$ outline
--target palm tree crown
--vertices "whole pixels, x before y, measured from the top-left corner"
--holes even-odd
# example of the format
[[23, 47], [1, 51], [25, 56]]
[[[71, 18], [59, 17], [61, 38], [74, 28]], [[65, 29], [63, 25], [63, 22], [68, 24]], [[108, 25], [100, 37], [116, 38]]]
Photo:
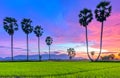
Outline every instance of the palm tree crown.
[[72, 57], [74, 57], [76, 54], [74, 48], [69, 48], [68, 50], [67, 48], [68, 55], [71, 61]]
[[18, 26], [17, 21], [15, 18], [7, 17], [4, 19], [4, 23], [3, 21], [5, 31], [10, 35], [13, 35], [15, 30], [16, 32], [18, 30]]
[[42, 27], [37, 25], [34, 29], [34, 32], [38, 38], [39, 37], [42, 36], [43, 32], [43, 28]]
[[107, 20], [105, 19], [110, 16], [111, 11], [112, 7], [110, 4], [110, 2], [105, 1], [101, 1], [103, 2], [100, 2], [97, 6], [95, 10], [95, 16], [97, 20], [98, 21], [102, 22]]
[[91, 55], [94, 56], [95, 52], [96, 51], [91, 51]]
[[24, 18], [21, 23], [22, 25], [22, 30], [27, 34], [32, 33], [33, 29], [33, 26], [31, 26], [32, 21], [29, 19]]
[[51, 45], [53, 41], [53, 39], [49, 36], [48, 36], [45, 41], [46, 41], [46, 43], [47, 45]]
[[79, 18], [79, 22], [82, 26], [86, 27], [92, 20], [93, 19], [93, 15], [91, 11], [92, 10], [89, 10], [85, 8], [85, 10], [84, 8], [81, 12], [80, 10]]

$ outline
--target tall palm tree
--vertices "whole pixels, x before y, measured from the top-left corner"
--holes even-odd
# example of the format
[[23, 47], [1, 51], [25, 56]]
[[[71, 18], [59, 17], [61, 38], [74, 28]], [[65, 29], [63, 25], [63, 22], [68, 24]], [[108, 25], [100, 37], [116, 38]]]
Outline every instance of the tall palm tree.
[[75, 57], [76, 54], [74, 48], [70, 48], [68, 49], [67, 50], [70, 61], [73, 57]]
[[95, 16], [97, 20], [97, 21], [101, 22], [101, 30], [100, 43], [100, 51], [98, 57], [96, 58], [96, 62], [98, 60], [101, 54], [102, 48], [102, 41], [103, 33], [103, 29], [104, 21], [106, 21], [106, 18], [110, 16], [112, 8], [113, 7], [109, 4], [111, 3], [107, 1], [103, 1], [101, 2], [100, 2], [97, 6], [95, 10]]
[[93, 15], [91, 11], [91, 10], [84, 8], [86, 9], [81, 10], [79, 16], [79, 23], [84, 27], [85, 27], [86, 32], [85, 30], [86, 34], [86, 45], [88, 58], [92, 61], [93, 61], [89, 54], [88, 47], [88, 42], [87, 29], [88, 24], [92, 21], [93, 17]]
[[15, 18], [10, 17], [6, 17], [3, 21], [5, 21], [3, 23], [5, 31], [11, 36], [11, 58], [12, 56], [11, 60], [13, 61], [13, 38], [14, 32], [18, 30], [18, 26], [17, 21]]
[[21, 23], [22, 29], [23, 31], [26, 35], [27, 48], [27, 62], [29, 59], [28, 55], [29, 57], [29, 44], [28, 46], [29, 42], [28, 39], [30, 32], [31, 34], [33, 30], [33, 26], [30, 24], [32, 23], [31, 19], [28, 19], [24, 18]]
[[34, 29], [34, 32], [35, 34], [38, 38], [38, 49], [39, 57], [39, 61], [41, 61], [40, 48], [40, 37], [42, 36], [43, 32], [43, 28], [41, 26], [37, 25]]
[[49, 35], [48, 38], [47, 36], [45, 41], [49, 48], [49, 61], [51, 59], [50, 56], [50, 45], [52, 44], [53, 40]]

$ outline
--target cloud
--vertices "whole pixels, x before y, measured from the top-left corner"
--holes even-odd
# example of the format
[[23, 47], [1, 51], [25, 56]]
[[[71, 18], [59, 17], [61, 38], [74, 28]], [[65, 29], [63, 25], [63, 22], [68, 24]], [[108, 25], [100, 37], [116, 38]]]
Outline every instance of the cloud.
[[[117, 13], [113, 14], [108, 18], [106, 22], [104, 22], [105, 24], [104, 25], [103, 40], [103, 47], [104, 49], [108, 49], [110, 52], [112, 49], [119, 48], [120, 47], [120, 43], [119, 45], [120, 41], [120, 32], [119, 25], [120, 27], [118, 19], [119, 21], [120, 18], [116, 16], [120, 16], [120, 14], [119, 13], [115, 14]], [[91, 31], [89, 38], [90, 42], [91, 41], [93, 40], [95, 43], [96, 44], [92, 46], [97, 48], [98, 47], [99, 48], [100, 34], [100, 27], [101, 23], [100, 25], [97, 23], [92, 23], [89, 28], [89, 31]]]
[[56, 52], [52, 52], [55, 54], [60, 54], [60, 52], [54, 51]]
[[[86, 46], [85, 32], [85, 28], [81, 26], [80, 25], [78, 21], [78, 17], [75, 17], [74, 20], [70, 19], [66, 17], [65, 22], [65, 29], [60, 27], [61, 26], [55, 26], [59, 28], [53, 28], [53, 31], [54, 35], [53, 33], [54, 44], [56, 45], [60, 45], [62, 44], [65, 48], [66, 46], [66, 49], [70, 47], [79, 48], [79, 52], [83, 47], [84, 51], [85, 52], [86, 52], [86, 48], [85, 44]], [[119, 27], [120, 23], [119, 24], [120, 17], [119, 19], [120, 14], [118, 13], [112, 13], [110, 17], [106, 19], [108, 20], [104, 22], [104, 26], [103, 39], [103, 51], [102, 49], [103, 53], [105, 51], [116, 51], [115, 49], [120, 47], [120, 31]], [[100, 45], [99, 47], [100, 43], [100, 39], [101, 27], [101, 23], [97, 21], [96, 20], [95, 18], [89, 25], [88, 28], [88, 33], [89, 47], [91, 50], [89, 51], [95, 50], [99, 51]], [[77, 45], [82, 45], [82, 48], [81, 48]], [[59, 49], [61, 48], [62, 50], [62, 47], [59, 47]], [[69, 43], [74, 43], [72, 44]]]
[[[86, 52], [85, 33], [85, 28], [80, 25], [78, 15], [80, 10], [84, 8], [85, 6], [90, 8], [93, 10], [99, 1], [95, 1], [91, 2], [95, 5], [87, 5], [86, 4], [85, 1], [81, 1], [80, 3], [79, 1], [73, 2], [77, 5], [72, 4], [74, 3], [70, 1], [67, 7], [66, 6], [66, 2], [62, 1], [65, 3], [60, 4], [55, 8], [59, 8], [58, 9], [52, 8], [57, 5], [58, 5], [59, 1], [55, 1], [52, 6], [48, 3], [47, 5], [49, 6], [46, 6], [46, 2], [43, 1], [43, 4], [42, 4], [45, 9], [42, 8], [38, 11], [36, 4], [38, 5], [39, 3], [39, 1], [34, 1], [35, 6], [34, 4], [32, 7], [32, 11], [31, 8], [30, 9], [29, 4], [27, 4], [28, 6], [23, 9], [19, 7], [23, 6], [21, 7], [25, 6], [26, 1], [18, 1], [16, 7], [13, 6], [16, 6], [11, 4], [6, 6], [6, 1], [1, 2], [2, 9], [4, 9], [1, 14], [0, 25], [2, 25], [2, 21], [5, 15], [6, 16], [12, 16], [20, 20], [17, 21], [21, 21], [21, 18], [31, 16], [30, 18], [35, 22], [32, 22], [36, 25], [37, 24], [41, 24], [44, 29], [44, 31], [41, 41], [41, 46], [42, 52], [47, 52], [45, 51], [49, 49], [46, 47], [45, 40], [46, 36], [51, 35], [49, 36], [53, 37], [53, 45], [52, 47], [54, 51], [61, 50], [65, 50], [61, 52], [67, 53], [66, 52], [66, 49], [72, 47], [76, 49], [80, 52]], [[120, 12], [119, 7], [116, 5], [119, 5], [119, 1], [113, 1], [111, 0], [111, 2], [113, 6], [113, 11], [111, 15], [104, 23], [103, 43], [103, 51], [120, 51], [116, 49], [120, 49], [120, 25]], [[90, 51], [95, 50], [99, 50], [100, 39], [100, 35], [101, 29], [100, 31], [101, 25], [101, 23], [96, 21], [95, 17], [94, 20], [90, 23], [88, 27], [88, 31], [89, 47]], [[21, 29], [17, 32], [15, 34], [14, 39], [15, 37], [14, 44], [14, 49], [17, 55], [17, 51], [19, 53], [26, 52], [26, 37], [24, 33]], [[9, 46], [10, 46], [10, 37], [3, 29], [2, 31], [2, 26], [0, 27], [1, 31], [0, 30], [1, 35], [0, 46], [2, 53], [6, 53], [10, 54], [10, 47], [6, 47]], [[33, 33], [29, 35], [29, 38], [30, 52], [37, 52], [37, 40], [34, 34]], [[18, 13], [18, 12], [22, 10], [25, 10], [25, 14], [24, 14]], [[85, 4], [84, 6], [81, 6], [79, 5], [83, 3]], [[10, 3], [8, 1], [7, 4], [9, 4]], [[30, 2], [30, 3], [31, 4], [33, 1]], [[50, 8], [47, 7], [51, 6], [50, 7]]]
[[[20, 50], [23, 51], [28, 49], [25, 49], [17, 47], [13, 47], [13, 49], [18, 50]], [[0, 48], [9, 49], [11, 49], [11, 47], [4, 46], [0, 46]]]
[[119, 52], [117, 52], [102, 52], [102, 54], [115, 54]]
[[[120, 20], [119, 15], [120, 17], [120, 13], [112, 13], [110, 17], [106, 19], [108, 20], [104, 22], [104, 26], [103, 39], [103, 49], [110, 50], [108, 51], [112, 51], [116, 48], [119, 48], [120, 46], [120, 28], [119, 30], [120, 25], [119, 20]], [[64, 36], [62, 36], [62, 40], [69, 41], [70, 39], [70, 42], [77, 43], [81, 43], [79, 44], [84, 43], [85, 45], [85, 31], [84, 27], [80, 26], [78, 22], [77, 21], [73, 21], [70, 20], [66, 21], [69, 26], [69, 31], [64, 31], [64, 32], [66, 35]], [[89, 47], [98, 48], [99, 50], [100, 39], [101, 27], [101, 23], [95, 20], [94, 20], [89, 24], [88, 29], [88, 37], [89, 43], [93, 44], [88, 46], [91, 46]], [[66, 34], [70, 34], [68, 35]]]

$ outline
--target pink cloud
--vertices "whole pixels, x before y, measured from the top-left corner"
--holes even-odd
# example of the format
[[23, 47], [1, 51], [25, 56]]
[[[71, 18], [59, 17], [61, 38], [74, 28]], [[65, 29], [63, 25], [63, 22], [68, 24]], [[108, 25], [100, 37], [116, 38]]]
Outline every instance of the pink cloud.
[[[119, 19], [120, 14], [119, 13], [115, 14], [117, 13], [113, 14], [108, 18], [106, 22], [103, 23], [105, 23], [104, 26], [103, 41], [103, 48], [106, 49], [111, 50], [115, 48], [119, 48], [120, 46], [120, 32], [119, 25], [120, 27], [119, 22], [120, 17]], [[99, 45], [100, 35], [100, 24], [96, 23], [98, 22], [93, 22], [89, 27], [89, 31], [93, 32], [91, 34], [90, 32], [89, 40], [95, 40], [96, 44], [96, 45], [93, 46], [95, 47], [99, 47], [98, 43]]]
[[[104, 22], [104, 26], [103, 41], [103, 49], [105, 49], [109, 51], [113, 51], [115, 49], [120, 47], [120, 27], [119, 29], [120, 24], [119, 22], [120, 18], [118, 17], [120, 17], [120, 13], [112, 13], [110, 17], [106, 19], [108, 20]], [[84, 27], [80, 26], [79, 22], [78, 21], [76, 22], [77, 21], [67, 20], [66, 18], [66, 22], [69, 27], [69, 29], [64, 31], [64, 34], [66, 35], [62, 36], [62, 40], [69, 41], [67, 40], [71, 40], [71, 42], [79, 43], [81, 42], [85, 42], [85, 31]], [[101, 23], [97, 21], [95, 19], [89, 24], [88, 29], [88, 37], [90, 42], [93, 42], [94, 46], [93, 44], [92, 47], [97, 48], [99, 48], [100, 38], [101, 27]]]

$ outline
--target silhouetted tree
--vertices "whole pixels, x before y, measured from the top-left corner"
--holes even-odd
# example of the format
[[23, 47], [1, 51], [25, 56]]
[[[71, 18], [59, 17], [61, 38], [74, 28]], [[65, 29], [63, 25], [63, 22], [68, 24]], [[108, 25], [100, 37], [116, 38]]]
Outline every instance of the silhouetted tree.
[[109, 57], [109, 58], [113, 60], [115, 57], [115, 55], [114, 54], [110, 54]]
[[86, 9], [81, 10], [79, 16], [79, 22], [84, 28], [85, 26], [86, 34], [86, 45], [88, 58], [92, 61], [93, 61], [90, 56], [89, 54], [88, 47], [88, 42], [87, 29], [88, 24], [92, 21], [93, 17], [93, 15], [91, 11], [91, 10], [84, 8]]
[[91, 53], [92, 59], [95, 54], [95, 51], [91, 51]]
[[98, 56], [96, 60], [96, 62], [99, 58], [101, 54], [102, 48], [102, 43], [103, 29], [103, 25], [105, 20], [106, 22], [106, 18], [110, 16], [112, 7], [110, 4], [111, 3], [107, 1], [104, 1], [100, 2], [97, 6], [95, 10], [95, 16], [97, 20], [97, 21], [101, 22], [101, 30], [100, 43], [100, 51]]
[[15, 18], [10, 17], [6, 17], [3, 21], [4, 29], [11, 37], [11, 58], [12, 56], [11, 60], [13, 61], [13, 36], [16, 30], [17, 31], [18, 30], [18, 26], [17, 21]]
[[68, 49], [67, 50], [70, 61], [73, 57], [75, 57], [76, 54], [74, 48], [70, 48]]
[[50, 45], [52, 44], [53, 40], [49, 35], [48, 38], [47, 36], [45, 41], [49, 48], [49, 61], [51, 59], [50, 56]]
[[102, 61], [109, 61], [110, 59], [110, 57], [108, 56], [100, 56]]
[[33, 28], [33, 26], [31, 26], [32, 21], [30, 20], [32, 19], [28, 19], [24, 18], [21, 23], [22, 27], [22, 29], [26, 35], [27, 47], [27, 62], [29, 59], [28, 55], [29, 57], [29, 46], [28, 43], [29, 45], [28, 37], [30, 36], [28, 36], [31, 32], [32, 34]]
[[115, 59], [115, 55], [113, 54], [109, 54], [111, 55], [101, 56], [100, 56], [103, 61], [115, 60], [113, 59]]
[[42, 36], [43, 32], [43, 28], [41, 26], [37, 25], [34, 29], [34, 32], [35, 34], [38, 38], [38, 49], [39, 57], [39, 61], [41, 61], [40, 48], [40, 37]]

